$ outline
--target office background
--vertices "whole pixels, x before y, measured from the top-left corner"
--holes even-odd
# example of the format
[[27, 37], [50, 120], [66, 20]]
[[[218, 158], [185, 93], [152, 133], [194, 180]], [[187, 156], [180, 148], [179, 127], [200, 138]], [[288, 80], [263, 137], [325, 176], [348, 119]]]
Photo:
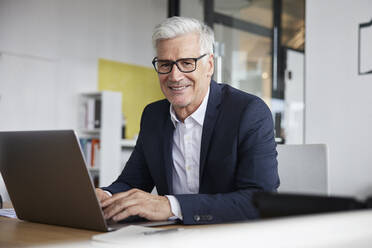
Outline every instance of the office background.
[[[161, 22], [168, 14], [168, 0], [162, 0], [109, 0], [105, 1], [93, 0], [64, 1], [54, 0], [0, 0], [0, 130], [62, 129], [77, 128], [78, 93], [97, 91], [98, 69], [98, 58], [150, 67], [154, 54], [151, 43], [151, 35], [154, 24]], [[329, 149], [328, 184], [330, 194], [355, 196], [361, 198], [372, 194], [372, 153], [370, 144], [372, 139], [372, 99], [369, 95], [372, 89], [372, 74], [358, 75], [358, 25], [372, 20], [372, 2], [368, 0], [306, 0], [305, 11], [305, 65], [303, 143], [326, 143]], [[180, 14], [203, 19], [203, 12], [198, 8], [201, 4], [199, 0], [186, 1], [182, 0]]]

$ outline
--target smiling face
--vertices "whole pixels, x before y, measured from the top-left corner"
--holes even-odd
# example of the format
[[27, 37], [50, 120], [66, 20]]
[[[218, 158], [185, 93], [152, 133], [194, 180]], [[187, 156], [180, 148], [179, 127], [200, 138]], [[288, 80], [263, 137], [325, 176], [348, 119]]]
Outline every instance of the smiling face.
[[[197, 62], [197, 66], [195, 71], [188, 73], [183, 73], [174, 65], [171, 72], [167, 74], [158, 74], [159, 79], [162, 92], [172, 105], [179, 119], [183, 121], [186, 117], [190, 115], [199, 107], [207, 93], [213, 71], [213, 55], [208, 54]], [[175, 61], [182, 58], [196, 58], [202, 55], [200, 52], [199, 35], [195, 33], [191, 33], [170, 39], [160, 40], [157, 44], [157, 56], [159, 60], [171, 60]]]

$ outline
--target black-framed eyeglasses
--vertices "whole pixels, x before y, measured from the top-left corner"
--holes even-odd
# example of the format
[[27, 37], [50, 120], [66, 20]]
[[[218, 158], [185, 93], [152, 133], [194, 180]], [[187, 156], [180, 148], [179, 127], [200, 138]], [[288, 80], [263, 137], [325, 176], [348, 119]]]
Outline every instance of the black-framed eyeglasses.
[[207, 55], [208, 54], [204, 54], [199, 57], [195, 58], [182, 58], [175, 61], [169, 60], [160, 60], [156, 57], [153, 59], [152, 63], [156, 71], [160, 74], [167, 74], [171, 72], [173, 68], [173, 67], [175, 63], [180, 72], [189, 73], [195, 71], [197, 67], [197, 61]]

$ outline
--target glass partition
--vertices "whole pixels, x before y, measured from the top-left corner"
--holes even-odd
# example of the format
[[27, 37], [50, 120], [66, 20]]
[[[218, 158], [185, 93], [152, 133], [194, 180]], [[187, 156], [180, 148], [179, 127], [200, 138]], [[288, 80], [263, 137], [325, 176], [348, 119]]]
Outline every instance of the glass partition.
[[[235, 87], [242, 90], [263, 98], [270, 106], [271, 94], [271, 38], [261, 36], [247, 32], [217, 24], [214, 25], [217, 46], [216, 57], [217, 61], [220, 57], [222, 59], [215, 64], [221, 68], [220, 77], [222, 82], [230, 84]], [[217, 72], [214, 76], [217, 77]]]

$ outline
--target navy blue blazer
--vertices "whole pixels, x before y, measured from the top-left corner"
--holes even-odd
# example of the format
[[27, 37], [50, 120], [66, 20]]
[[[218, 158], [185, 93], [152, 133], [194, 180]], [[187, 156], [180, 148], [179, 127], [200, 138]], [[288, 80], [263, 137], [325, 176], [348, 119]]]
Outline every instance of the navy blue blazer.
[[[224, 84], [218, 84], [212, 80], [210, 87], [210, 94], [205, 116], [202, 135], [200, 159], [200, 186], [198, 194], [185, 194], [175, 195], [179, 202], [182, 212], [184, 224], [206, 224], [235, 221], [258, 218], [258, 213], [251, 200], [253, 191], [275, 191], [279, 185], [276, 155], [276, 144], [274, 138], [273, 122], [271, 113], [266, 104], [259, 98]], [[124, 169], [118, 179], [108, 187], [104, 188], [113, 194], [135, 188], [150, 192], [155, 185], [159, 195], [173, 195], [172, 178], [173, 161], [172, 156], [172, 147], [174, 127], [169, 114], [170, 103], [165, 99], [149, 104], [144, 110], [142, 116], [139, 136], [133, 152]]]

